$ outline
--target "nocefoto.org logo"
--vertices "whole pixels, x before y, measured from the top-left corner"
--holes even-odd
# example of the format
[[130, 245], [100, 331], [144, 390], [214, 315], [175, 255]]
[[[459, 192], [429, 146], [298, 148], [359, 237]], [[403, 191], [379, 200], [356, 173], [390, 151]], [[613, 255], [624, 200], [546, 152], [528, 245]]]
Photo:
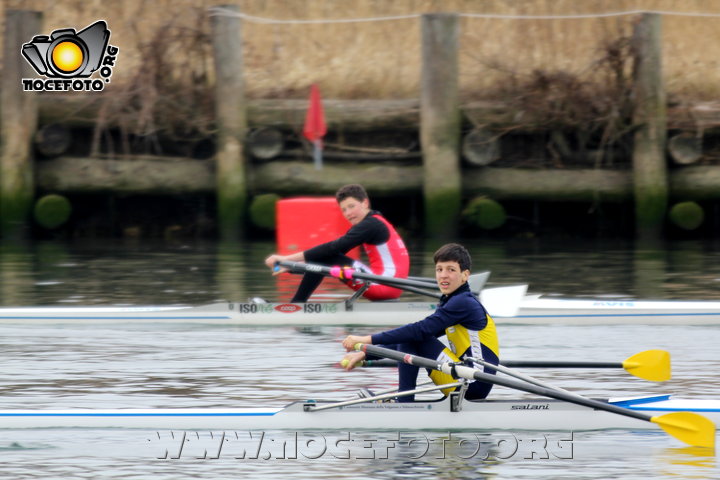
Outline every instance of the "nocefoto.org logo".
[[[38, 74], [47, 77], [46, 79], [32, 78], [22, 78], [23, 91], [102, 91], [111, 78], [119, 50], [116, 46], [109, 45], [110, 32], [105, 21], [100, 20], [78, 32], [71, 28], [53, 30], [50, 36], [44, 35], [34, 36], [30, 42], [22, 45], [21, 52], [23, 56]], [[99, 73], [99, 78], [90, 78], [95, 72]]]

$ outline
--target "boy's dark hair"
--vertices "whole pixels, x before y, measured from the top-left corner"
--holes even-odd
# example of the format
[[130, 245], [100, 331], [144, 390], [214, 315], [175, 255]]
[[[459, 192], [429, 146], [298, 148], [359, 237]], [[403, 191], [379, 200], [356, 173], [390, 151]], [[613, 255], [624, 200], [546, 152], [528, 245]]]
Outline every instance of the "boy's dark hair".
[[465, 247], [456, 243], [450, 243], [444, 245], [437, 250], [434, 255], [434, 263], [454, 261], [459, 264], [461, 271], [471, 270], [472, 263], [470, 255]]
[[349, 197], [362, 201], [369, 198], [365, 188], [358, 184], [349, 184], [344, 186], [337, 190], [336, 195], [335, 194], [337, 203], [339, 203]]

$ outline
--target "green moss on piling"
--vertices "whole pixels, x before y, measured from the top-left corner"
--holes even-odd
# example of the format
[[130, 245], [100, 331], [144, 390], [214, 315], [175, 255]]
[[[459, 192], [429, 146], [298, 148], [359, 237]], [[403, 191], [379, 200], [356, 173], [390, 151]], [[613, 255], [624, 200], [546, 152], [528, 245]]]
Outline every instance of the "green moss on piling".
[[425, 227], [426, 233], [430, 238], [447, 239], [451, 239], [456, 236], [457, 220], [459, 216], [461, 203], [461, 198], [459, 190], [453, 189], [444, 189], [425, 194]]
[[276, 225], [276, 204], [280, 197], [279, 195], [273, 193], [256, 195], [252, 200], [249, 211], [252, 224], [260, 228], [271, 230], [275, 229]]
[[59, 227], [66, 223], [72, 212], [72, 207], [70, 202], [66, 197], [56, 194], [50, 194], [42, 197], [36, 201], [34, 208], [34, 217], [36, 222], [41, 226], [47, 229], [54, 229]]
[[704, 212], [703, 208], [693, 201], [687, 201], [675, 204], [671, 209], [669, 213], [670, 221], [676, 226], [685, 230], [695, 230], [704, 222]]
[[494, 230], [504, 225], [507, 218], [505, 210], [503, 206], [495, 200], [483, 196], [472, 199], [466, 206], [462, 213], [462, 218], [464, 223], [474, 228], [478, 228], [484, 230]]

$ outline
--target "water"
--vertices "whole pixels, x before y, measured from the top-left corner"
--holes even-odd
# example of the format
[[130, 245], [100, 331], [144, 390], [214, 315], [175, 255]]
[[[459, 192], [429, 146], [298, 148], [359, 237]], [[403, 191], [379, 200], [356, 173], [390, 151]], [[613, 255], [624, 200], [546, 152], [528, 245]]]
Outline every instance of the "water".
[[[467, 432], [470, 438], [436, 431], [423, 433], [431, 448], [421, 452], [413, 432], [316, 432], [312, 438], [300, 432], [297, 458], [279, 458], [278, 444], [295, 442], [292, 432], [267, 432], [259, 458], [236, 458], [238, 451], [227, 450], [212, 460], [220, 432], [185, 432], [193, 438], [179, 458], [172, 458], [179, 442], [169, 432], [113, 429], [0, 430], [0, 473], [9, 478], [244, 478], [453, 478], [719, 478], [716, 456], [704, 449], [691, 449], [660, 432], [575, 432], [569, 441], [564, 432]], [[396, 374], [390, 369], [374, 369], [347, 373], [332, 366], [343, 355], [338, 341], [349, 332], [344, 328], [245, 328], [199, 325], [0, 325], [0, 408], [155, 407], [277, 405], [308, 398], [345, 398], [364, 385], [379, 389], [393, 384]], [[40, 243], [0, 248], [0, 299], [4, 305], [199, 304], [228, 299], [241, 301], [253, 296], [285, 301], [292, 293], [293, 283], [271, 277], [261, 260], [274, 249], [271, 243], [80, 243], [63, 244]], [[585, 242], [534, 240], [472, 240], [464, 242], [472, 252], [477, 270], [490, 268], [492, 285], [528, 282], [532, 291], [578, 295], [718, 299], [720, 245], [713, 242], [676, 242], [656, 248], [641, 248], [622, 241]], [[656, 393], [682, 392], [695, 397], [717, 398], [720, 381], [720, 326], [508, 326], [499, 328], [504, 359], [582, 359], [619, 361], [647, 348], [666, 348], [673, 357], [673, 380], [664, 384], [653, 384], [614, 370], [531, 371], [540, 379], [589, 395], [605, 396], [629, 392]], [[431, 275], [430, 255], [437, 246], [429, 241], [413, 244], [413, 275]], [[324, 293], [343, 293], [345, 288], [330, 282], [323, 286]], [[497, 397], [515, 396], [519, 393], [497, 387], [492, 394]], [[321, 439], [328, 448], [321, 456], [316, 448]], [[401, 441], [383, 450], [396, 437]], [[354, 334], [372, 331], [354, 328]]]

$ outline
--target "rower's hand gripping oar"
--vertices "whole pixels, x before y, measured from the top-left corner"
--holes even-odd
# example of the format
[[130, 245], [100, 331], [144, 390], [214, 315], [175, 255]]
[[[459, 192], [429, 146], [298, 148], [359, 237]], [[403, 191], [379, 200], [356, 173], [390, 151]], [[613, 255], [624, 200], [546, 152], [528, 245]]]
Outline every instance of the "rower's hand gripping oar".
[[715, 426], [712, 421], [701, 415], [690, 412], [675, 412], [656, 416], [652, 416], [611, 404], [558, 390], [488, 374], [468, 366], [433, 360], [377, 346], [365, 344], [355, 344], [355, 350], [382, 357], [392, 359], [416, 366], [440, 371], [453, 376], [490, 383], [596, 409], [618, 414], [657, 424], [668, 434], [690, 445], [714, 448], [715, 440]]
[[[635, 376], [646, 380], [660, 382], [669, 380], [671, 376], [670, 354], [663, 350], [647, 350], [633, 355], [622, 362], [595, 362], [585, 361], [581, 362], [567, 361], [555, 361], [533, 360], [529, 361], [519, 360], [504, 360], [501, 364], [506, 367], [519, 368], [583, 368], [592, 369], [599, 368], [624, 369], [629, 373]], [[381, 359], [379, 360], [366, 360], [358, 364], [359, 367], [397, 367], [397, 362], [389, 359]]]

